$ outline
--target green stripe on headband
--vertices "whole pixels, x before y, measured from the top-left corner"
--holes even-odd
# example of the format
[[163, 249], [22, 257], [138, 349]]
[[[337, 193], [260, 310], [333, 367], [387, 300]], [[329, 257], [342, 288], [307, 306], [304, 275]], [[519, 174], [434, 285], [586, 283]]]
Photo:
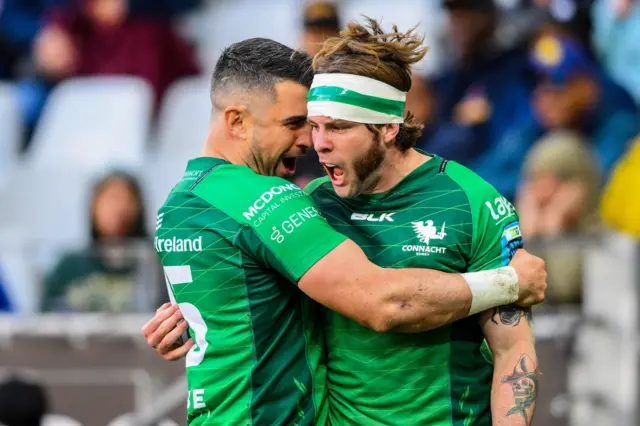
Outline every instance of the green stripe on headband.
[[366, 95], [340, 87], [334, 86], [319, 86], [311, 89], [308, 95], [308, 102], [319, 101], [329, 101], [352, 105], [392, 116], [404, 117], [405, 102], [392, 100], [373, 96]]

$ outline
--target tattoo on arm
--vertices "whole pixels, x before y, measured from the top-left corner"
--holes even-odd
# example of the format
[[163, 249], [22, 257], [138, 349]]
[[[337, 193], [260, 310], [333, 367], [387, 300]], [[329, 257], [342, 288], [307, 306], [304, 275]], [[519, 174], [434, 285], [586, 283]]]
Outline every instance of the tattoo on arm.
[[502, 383], [509, 383], [512, 388], [514, 396], [515, 404], [506, 414], [507, 417], [516, 414], [520, 414], [524, 419], [525, 425], [529, 426], [531, 420], [527, 414], [527, 409], [531, 407], [534, 403], [537, 395], [538, 383], [536, 371], [534, 363], [530, 356], [526, 354], [522, 354], [514, 368], [513, 373], [502, 378]]
[[511, 305], [507, 305], [501, 306], [494, 308], [492, 313], [491, 320], [493, 323], [498, 324], [498, 318], [502, 324], [515, 327], [520, 324], [521, 317], [525, 317], [529, 323], [532, 321], [532, 313], [530, 308], [523, 308], [513, 304]]

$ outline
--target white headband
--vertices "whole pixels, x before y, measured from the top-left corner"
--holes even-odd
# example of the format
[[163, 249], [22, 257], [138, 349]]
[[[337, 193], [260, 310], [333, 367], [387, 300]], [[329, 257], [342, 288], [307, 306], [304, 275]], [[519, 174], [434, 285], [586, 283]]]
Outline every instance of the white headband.
[[362, 123], [372, 124], [403, 123], [406, 98], [406, 93], [378, 80], [366, 77], [349, 74], [318, 74], [314, 76], [312, 85], [308, 95], [308, 116], [322, 116]]

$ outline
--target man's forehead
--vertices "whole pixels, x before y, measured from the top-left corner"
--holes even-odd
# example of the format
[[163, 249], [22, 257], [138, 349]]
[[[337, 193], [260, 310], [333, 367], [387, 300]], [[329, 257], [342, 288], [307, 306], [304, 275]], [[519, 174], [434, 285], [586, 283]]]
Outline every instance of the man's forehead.
[[294, 108], [298, 109], [302, 108], [306, 111], [308, 88], [303, 85], [290, 81], [278, 82], [275, 87], [276, 91], [275, 104], [282, 107]]
[[329, 125], [352, 124], [359, 124], [354, 122], [342, 119], [335, 119], [331, 117], [321, 116], [317, 116], [313, 117], [308, 117], [309, 121], [319, 124]]
[[271, 119], [274, 119], [280, 122], [286, 122], [291, 120], [295, 121], [302, 117], [306, 119], [307, 111], [306, 101], [308, 90], [305, 86], [299, 84], [291, 81], [286, 81], [275, 84], [276, 97], [272, 99], [268, 108], [264, 114]]
[[276, 98], [277, 102], [297, 102], [302, 101], [306, 103], [309, 89], [305, 86], [299, 83], [292, 81], [289, 80], [276, 83], [275, 87], [276, 91]]

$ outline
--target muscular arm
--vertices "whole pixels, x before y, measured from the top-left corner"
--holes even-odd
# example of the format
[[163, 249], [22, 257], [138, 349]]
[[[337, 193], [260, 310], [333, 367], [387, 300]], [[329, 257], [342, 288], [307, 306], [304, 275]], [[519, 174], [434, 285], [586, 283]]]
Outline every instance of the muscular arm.
[[494, 370], [491, 400], [491, 407], [494, 426], [530, 426], [533, 418], [538, 388], [538, 365], [531, 326], [532, 315], [529, 308], [523, 308], [513, 305], [499, 307], [482, 313], [480, 319], [483, 332], [494, 357]]
[[[403, 269], [381, 268], [369, 262], [362, 250], [348, 239], [321, 259], [301, 277], [298, 283], [300, 289], [319, 302], [377, 331], [418, 332], [439, 327], [468, 316], [473, 302], [472, 291], [463, 276], [426, 269]], [[161, 307], [156, 314], [143, 328], [143, 333], [150, 345], [167, 360], [175, 360], [183, 357], [193, 344], [190, 340], [183, 346], [175, 347], [186, 324], [180, 325], [180, 312], [175, 304], [173, 308]], [[510, 265], [518, 264], [521, 271], [526, 271], [529, 277], [542, 283], [547, 280], [543, 261], [519, 250]], [[538, 293], [533, 292], [531, 298], [521, 297], [523, 301], [540, 299]]]
[[309, 296], [329, 308], [343, 314], [376, 331], [396, 331], [419, 332], [439, 327], [469, 315], [472, 299], [472, 295], [469, 286], [460, 274], [450, 274], [428, 269], [396, 269], [379, 267], [369, 261], [362, 250], [353, 241], [347, 240], [315, 264], [299, 281], [299, 288]]
[[[352, 241], [347, 240], [321, 259], [301, 277], [298, 283], [300, 289], [316, 301], [376, 331], [420, 332], [440, 327], [468, 316], [474, 302], [474, 297], [467, 281], [460, 274], [451, 274], [429, 269], [399, 269], [378, 267], [369, 261], [362, 250]], [[486, 287], [503, 285], [505, 280], [514, 279], [496, 274]], [[482, 295], [476, 292], [475, 303], [484, 303], [494, 307], [490, 302], [480, 301]], [[541, 263], [539, 272], [545, 272]], [[517, 294], [508, 296], [517, 299]]]

